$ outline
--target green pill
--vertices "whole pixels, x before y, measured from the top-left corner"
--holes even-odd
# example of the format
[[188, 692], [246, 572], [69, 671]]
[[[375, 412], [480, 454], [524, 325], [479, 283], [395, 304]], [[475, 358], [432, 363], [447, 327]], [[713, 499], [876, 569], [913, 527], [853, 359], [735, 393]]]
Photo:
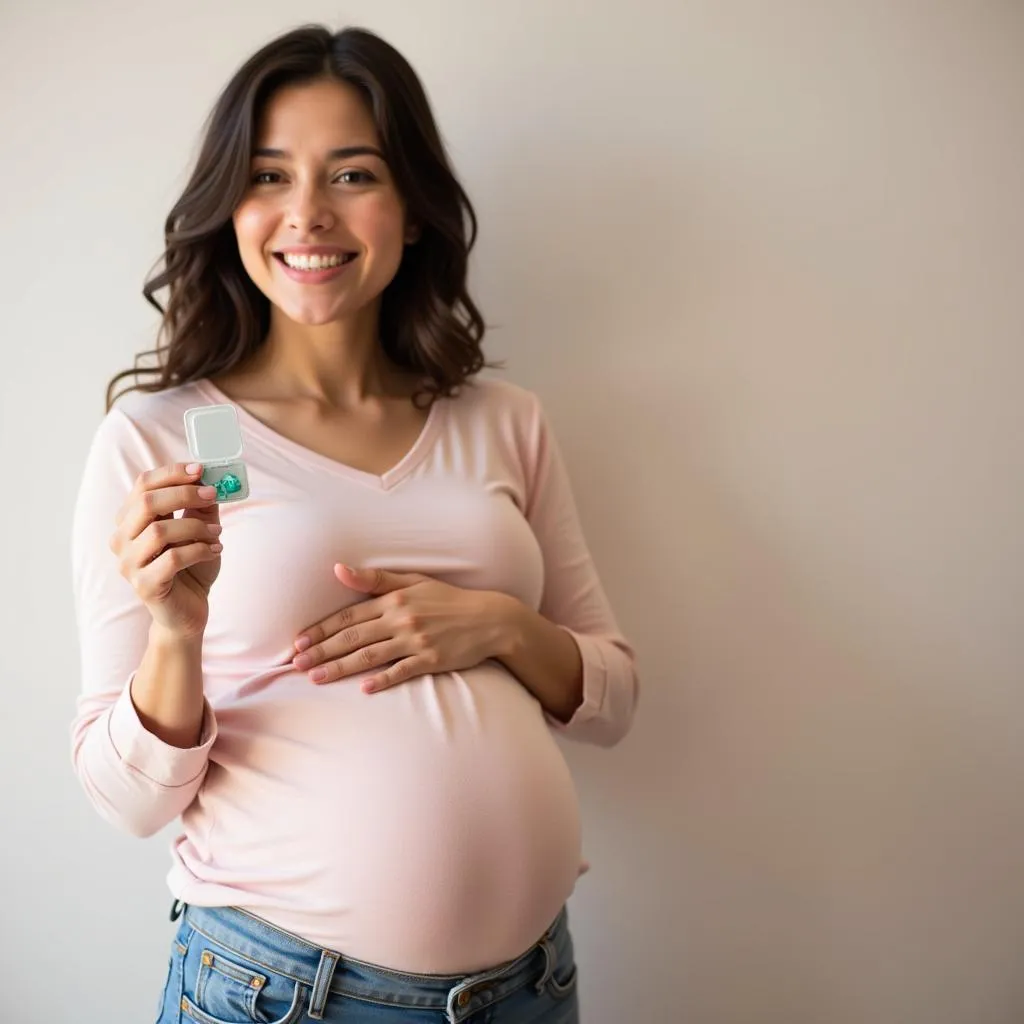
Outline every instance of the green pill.
[[237, 476], [229, 473], [224, 475], [215, 485], [218, 498], [224, 499], [229, 495], [237, 492], [241, 490], [241, 482]]

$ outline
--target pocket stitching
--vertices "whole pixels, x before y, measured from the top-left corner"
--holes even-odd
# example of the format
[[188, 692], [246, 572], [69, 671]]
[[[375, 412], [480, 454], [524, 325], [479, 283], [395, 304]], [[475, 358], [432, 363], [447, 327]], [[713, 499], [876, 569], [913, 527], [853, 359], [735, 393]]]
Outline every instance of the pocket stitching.
[[[201, 1024], [233, 1024], [222, 1019], [211, 1016], [190, 1000], [187, 995], [182, 994], [180, 1006], [185, 1015]], [[293, 1024], [298, 1019], [303, 1007], [304, 987], [302, 983], [296, 982], [291, 1006], [284, 1017], [270, 1023], [273, 1024]]]
[[[243, 1002], [244, 1009], [250, 1021], [256, 1022], [256, 999], [269, 980], [267, 976], [247, 968], [215, 953], [212, 949], [204, 948], [201, 954], [195, 993], [196, 1003], [201, 1006], [204, 1002], [205, 991], [211, 974], [215, 973], [245, 987]], [[261, 980], [259, 986], [253, 986], [252, 982], [257, 979]], [[208, 964], [205, 959], [208, 954], [210, 960]]]
[[[246, 1012], [249, 1019], [245, 1024], [264, 1024], [257, 1019], [255, 1001], [271, 979], [252, 968], [253, 963], [278, 979], [293, 983], [292, 1003], [284, 1016], [267, 1024], [292, 1024], [299, 1019], [308, 987], [299, 979], [287, 973], [273, 970], [268, 966], [214, 939], [200, 930], [192, 927], [189, 937], [189, 944], [200, 935], [209, 941], [237, 956], [246, 966], [232, 962], [230, 958], [204, 947], [203, 952], [207, 952], [223, 965], [228, 965], [247, 976], [264, 978], [264, 984], [247, 992]], [[184, 991], [185, 972], [183, 957], [181, 975], [181, 990], [178, 995], [179, 1009], [189, 1018], [203, 1024], [236, 1024], [209, 1014], [199, 1004], [206, 985], [205, 975], [214, 968], [203, 964], [201, 954], [195, 989], [195, 1003]], [[219, 971], [221, 975], [237, 981], [225, 972]], [[251, 994], [251, 1006], [248, 1001]]]
[[301, 984], [302, 979], [287, 972], [272, 967], [264, 963], [255, 956], [236, 949], [226, 942], [209, 934], [198, 927], [192, 925], [192, 934], [202, 935], [207, 941], [243, 961], [278, 977], [283, 977]]

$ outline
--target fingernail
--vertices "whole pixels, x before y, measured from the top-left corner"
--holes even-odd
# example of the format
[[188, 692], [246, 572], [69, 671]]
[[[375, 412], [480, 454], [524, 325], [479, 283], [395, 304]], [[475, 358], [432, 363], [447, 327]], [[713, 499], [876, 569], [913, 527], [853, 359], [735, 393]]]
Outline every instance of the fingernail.
[[320, 669], [316, 669], [309, 674], [309, 678], [314, 682], [319, 682], [324, 680], [327, 674], [326, 670]]
[[311, 645], [311, 639], [307, 636], [299, 636], [295, 642], [295, 647], [297, 651], [303, 651]]
[[186, 473], [193, 475], [200, 473], [202, 469], [202, 465], [198, 463], [191, 463], [186, 466]]
[[305, 669], [311, 666], [312, 658], [308, 655], [301, 654], [293, 657], [293, 664], [300, 669]]
[[198, 496], [205, 499], [216, 497], [217, 492], [215, 487], [211, 486], [202, 486], [198, 488]]

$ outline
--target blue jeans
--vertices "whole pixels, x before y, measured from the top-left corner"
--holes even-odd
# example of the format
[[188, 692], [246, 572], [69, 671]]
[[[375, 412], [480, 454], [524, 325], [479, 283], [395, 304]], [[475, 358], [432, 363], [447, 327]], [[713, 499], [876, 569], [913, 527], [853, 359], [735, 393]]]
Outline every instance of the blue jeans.
[[578, 1024], [577, 973], [565, 906], [548, 930], [532, 947], [515, 960], [472, 975], [430, 975], [398, 973], [315, 946], [248, 913], [232, 908], [205, 908], [175, 903], [172, 920], [184, 909], [173, 944], [157, 1024], [291, 1024], [309, 1019], [335, 1024]]

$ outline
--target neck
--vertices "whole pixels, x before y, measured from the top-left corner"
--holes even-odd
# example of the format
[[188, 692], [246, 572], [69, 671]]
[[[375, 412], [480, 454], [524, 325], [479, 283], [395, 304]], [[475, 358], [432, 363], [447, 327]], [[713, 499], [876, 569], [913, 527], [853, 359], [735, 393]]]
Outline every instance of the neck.
[[363, 309], [353, 318], [320, 325], [304, 325], [291, 320], [273, 306], [270, 327], [265, 341], [247, 368], [247, 374], [257, 375], [267, 384], [272, 384], [276, 398], [309, 398], [336, 408], [356, 407], [369, 399], [408, 393], [407, 375], [387, 358], [379, 342], [377, 308]]

